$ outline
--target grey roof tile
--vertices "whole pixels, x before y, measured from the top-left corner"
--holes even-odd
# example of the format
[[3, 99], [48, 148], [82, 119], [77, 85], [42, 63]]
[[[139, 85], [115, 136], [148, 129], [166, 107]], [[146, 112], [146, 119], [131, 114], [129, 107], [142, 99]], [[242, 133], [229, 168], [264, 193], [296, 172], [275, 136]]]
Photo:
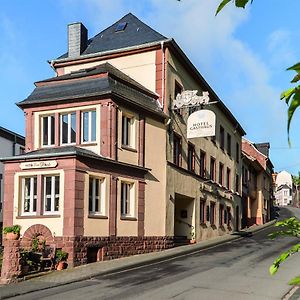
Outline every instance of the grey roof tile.
[[90, 150], [83, 148], [75, 146], [63, 146], [59, 147], [55, 147], [47, 148], [36, 150], [17, 156], [0, 158], [0, 162], [11, 161], [20, 161], [24, 160], [27, 161], [31, 159], [33, 160], [38, 159], [38, 160], [43, 159], [47, 159], [51, 158], [54, 159], [59, 157], [70, 156], [80, 156], [97, 160], [107, 164], [107, 163], [121, 166], [141, 171], [145, 173], [150, 171], [151, 169], [144, 167], [123, 162], [114, 160], [106, 157], [101, 156]]
[[[160, 115], [165, 116], [157, 102], [158, 95], [149, 90], [131, 78], [112, 66], [108, 62], [97, 67], [96, 67], [57, 77], [52, 78], [39, 82], [33, 92], [24, 100], [18, 103], [21, 108], [25, 106], [42, 104], [52, 102], [68, 101], [69, 102], [79, 101], [87, 97], [99, 96], [100, 97], [104, 95], [118, 96], [126, 99], [127, 102]], [[103, 73], [107, 74], [107, 76], [95, 78], [89, 76]], [[82, 80], [76, 80], [80, 78]]]
[[[123, 17], [115, 23], [98, 34], [92, 38], [88, 41], [88, 45], [81, 55], [92, 54], [107, 51], [124, 48], [131, 47], [144, 44], [166, 40], [167, 38], [156, 31], [144, 23], [131, 13], [129, 13]], [[123, 22], [127, 23], [125, 30], [116, 32], [115, 30], [117, 25]], [[58, 58], [59, 59], [68, 58], [68, 53], [66, 53]]]

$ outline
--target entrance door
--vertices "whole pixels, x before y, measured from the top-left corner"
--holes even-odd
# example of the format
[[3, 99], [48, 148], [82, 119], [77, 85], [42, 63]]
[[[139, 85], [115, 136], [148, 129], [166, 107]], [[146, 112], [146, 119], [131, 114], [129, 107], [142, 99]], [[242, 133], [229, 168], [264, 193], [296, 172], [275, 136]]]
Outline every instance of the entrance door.
[[187, 239], [193, 239], [195, 234], [194, 226], [194, 199], [181, 195], [176, 194], [175, 197], [174, 221], [174, 236], [175, 236]]

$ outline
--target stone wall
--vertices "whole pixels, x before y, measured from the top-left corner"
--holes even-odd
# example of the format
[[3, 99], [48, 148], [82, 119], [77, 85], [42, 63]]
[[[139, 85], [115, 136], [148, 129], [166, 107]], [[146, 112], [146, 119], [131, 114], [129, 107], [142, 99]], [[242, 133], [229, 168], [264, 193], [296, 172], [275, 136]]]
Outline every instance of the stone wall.
[[98, 250], [97, 261], [109, 260], [134, 255], [160, 251], [174, 247], [173, 237], [77, 237], [74, 243], [74, 253], [73, 262], [75, 266], [88, 263], [88, 248], [94, 248]]
[[46, 238], [48, 244], [55, 244], [57, 249], [62, 249], [69, 254], [68, 259], [69, 268], [91, 262], [110, 260], [128, 256], [160, 251], [174, 247], [174, 241], [173, 237], [131, 237], [129, 236], [123, 237], [57, 237], [47, 236], [47, 231], [40, 226], [36, 226], [28, 231], [28, 234], [24, 235], [23, 239], [17, 240], [4, 240], [4, 246], [3, 261], [1, 273], [1, 283], [9, 283], [15, 281], [21, 275], [20, 252], [23, 249], [31, 250], [32, 242], [29, 238], [31, 236], [36, 236], [37, 233], [43, 232], [48, 238]]
[[1, 273], [1, 280], [0, 280], [2, 284], [10, 283], [16, 281], [18, 276], [21, 274], [20, 253], [20, 241], [18, 240], [8, 240], [4, 239], [3, 242], [4, 249], [3, 254], [3, 259]]

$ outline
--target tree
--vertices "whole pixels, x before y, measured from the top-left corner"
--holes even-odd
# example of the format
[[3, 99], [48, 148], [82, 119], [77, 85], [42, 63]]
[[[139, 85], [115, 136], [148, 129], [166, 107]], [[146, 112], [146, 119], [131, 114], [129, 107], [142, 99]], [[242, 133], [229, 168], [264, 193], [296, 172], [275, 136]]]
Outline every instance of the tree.
[[[280, 227], [282, 227], [282, 229], [274, 233], [270, 234], [270, 237], [273, 239], [279, 236], [290, 236], [295, 237], [299, 239], [300, 237], [300, 222], [294, 217], [287, 219], [276, 223], [275, 226]], [[288, 250], [280, 254], [273, 263], [270, 267], [269, 270], [270, 274], [273, 275], [277, 272], [281, 264], [282, 263], [289, 257], [294, 254], [300, 251], [300, 243], [297, 243]], [[298, 276], [289, 281], [289, 284], [294, 285], [300, 285], [300, 276]]]
[[[297, 73], [296, 74], [291, 81], [292, 84], [296, 84], [296, 86], [294, 86], [282, 92], [280, 96], [280, 99], [285, 101], [288, 107], [288, 120], [287, 125], [288, 141], [290, 145], [290, 140], [289, 136], [291, 121], [295, 111], [300, 105], [300, 85], [297, 85], [300, 79], [300, 63], [296, 63], [296, 64], [286, 69], [289, 70], [294, 71]], [[219, 5], [216, 11], [216, 16], [227, 4], [232, 3], [237, 7], [240, 8], [245, 8], [248, 3], [253, 3], [253, 0], [223, 0]]]

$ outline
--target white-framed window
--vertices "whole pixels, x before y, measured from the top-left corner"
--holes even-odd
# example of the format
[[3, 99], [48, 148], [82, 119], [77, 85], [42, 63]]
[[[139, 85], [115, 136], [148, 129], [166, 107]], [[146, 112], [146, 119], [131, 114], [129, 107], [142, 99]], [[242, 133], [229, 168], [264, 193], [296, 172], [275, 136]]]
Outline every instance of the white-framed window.
[[76, 112], [70, 112], [72, 113], [61, 114], [60, 117], [60, 143], [63, 144], [69, 144], [76, 143]]
[[54, 114], [52, 115], [42, 116], [41, 119], [41, 142], [42, 146], [51, 146], [55, 145], [55, 118]]
[[122, 144], [123, 146], [127, 146], [133, 148], [135, 147], [135, 135], [134, 124], [135, 122], [133, 117], [123, 114], [122, 117]]
[[134, 184], [135, 183], [122, 181], [121, 184], [121, 216], [124, 217], [134, 217], [135, 215], [135, 191]]
[[37, 211], [37, 176], [31, 176], [29, 177], [22, 177], [21, 180], [21, 215], [35, 215]]
[[89, 111], [83, 111], [81, 115], [82, 133], [82, 138], [81, 136], [82, 143], [86, 143], [95, 142], [96, 140], [96, 110], [91, 110]]
[[89, 215], [97, 215], [106, 216], [106, 212], [105, 201], [106, 197], [105, 178], [100, 178], [92, 176], [90, 176], [89, 179]]
[[48, 176], [43, 176], [44, 186], [44, 195], [43, 199], [44, 207], [44, 214], [57, 214], [59, 211], [60, 188], [60, 176], [58, 175], [49, 175], [51, 176], [46, 175]]

